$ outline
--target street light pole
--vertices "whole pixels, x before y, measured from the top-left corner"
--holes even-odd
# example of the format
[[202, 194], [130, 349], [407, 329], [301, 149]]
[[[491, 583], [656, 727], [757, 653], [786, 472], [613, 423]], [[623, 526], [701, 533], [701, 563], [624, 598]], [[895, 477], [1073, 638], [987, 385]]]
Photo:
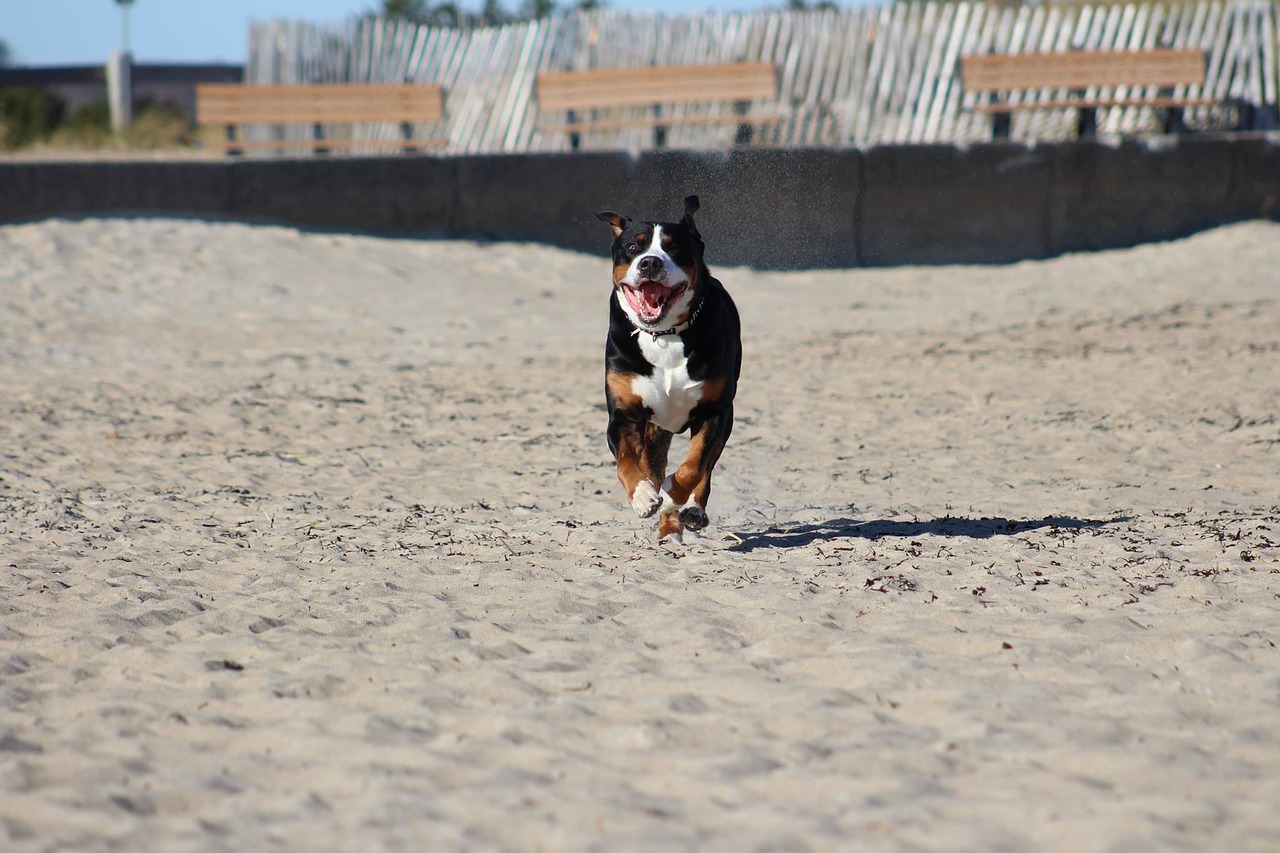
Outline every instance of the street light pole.
[[122, 9], [123, 38], [122, 36], [123, 47], [122, 49], [125, 54], [130, 54], [130, 20], [129, 13], [133, 0], [116, 0]]
[[132, 122], [132, 91], [131, 72], [132, 60], [130, 52], [129, 23], [129, 10], [135, 0], [114, 0], [121, 7], [123, 22], [123, 46], [121, 51], [113, 54], [109, 57], [106, 68], [109, 107], [113, 132], [121, 133], [128, 129]]

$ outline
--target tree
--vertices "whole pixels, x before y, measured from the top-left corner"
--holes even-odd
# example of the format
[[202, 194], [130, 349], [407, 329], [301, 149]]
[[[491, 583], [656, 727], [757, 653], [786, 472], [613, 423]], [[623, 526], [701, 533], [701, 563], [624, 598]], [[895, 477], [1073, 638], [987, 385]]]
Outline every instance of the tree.
[[12, 52], [8, 44], [2, 39], [0, 39], [0, 67], [8, 66], [11, 63], [13, 56]]
[[554, 0], [529, 0], [526, 4], [526, 10], [525, 17], [532, 19], [540, 19], [549, 16], [555, 9], [555, 4]]
[[429, 22], [436, 26], [455, 27], [462, 26], [462, 14], [457, 4], [452, 2], [444, 2], [436, 5], [432, 12], [432, 16]]
[[402, 20], [414, 23], [442, 27], [460, 27], [466, 24], [475, 23], [475, 16], [465, 15], [455, 2], [430, 3], [425, 0], [383, 0], [381, 9], [368, 14], [372, 17], [380, 17], [393, 20]]
[[424, 0], [384, 0], [380, 13], [383, 18], [405, 20], [416, 22], [424, 22], [430, 12], [429, 4]]
[[484, 0], [480, 14], [481, 21], [483, 25], [499, 25], [505, 23], [509, 20], [509, 15], [500, 0]]
[[[434, 26], [449, 27], [491, 26], [545, 18], [557, 11], [557, 3], [553, 0], [523, 0], [519, 12], [509, 12], [501, 0], [484, 0], [479, 13], [465, 13], [456, 2], [442, 2], [434, 3], [429, 0], [382, 0], [380, 8], [366, 13], [368, 17], [378, 17]], [[576, 0], [571, 8], [582, 11], [592, 11], [605, 8], [608, 4], [603, 0]]]

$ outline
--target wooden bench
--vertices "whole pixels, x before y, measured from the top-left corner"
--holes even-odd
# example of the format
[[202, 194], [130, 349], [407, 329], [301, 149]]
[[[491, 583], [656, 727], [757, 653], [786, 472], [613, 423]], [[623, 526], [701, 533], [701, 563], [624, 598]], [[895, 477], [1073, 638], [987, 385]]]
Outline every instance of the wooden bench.
[[[667, 129], [674, 124], [737, 124], [736, 144], [750, 143], [754, 127], [779, 120], [781, 115], [749, 115], [752, 100], [774, 100], [777, 96], [776, 68], [769, 62], [743, 62], [739, 63], [642, 67], [542, 73], [537, 76], [536, 86], [543, 131], [570, 134], [570, 148], [577, 150], [582, 132], [641, 126], [653, 126], [655, 148], [665, 147]], [[732, 103], [732, 113], [672, 114], [668, 106]], [[565, 121], [550, 122], [547, 113], [565, 112]], [[647, 115], [636, 115], [636, 108], [647, 108]]]
[[[238, 154], [247, 149], [276, 149], [309, 147], [321, 154], [342, 147], [393, 147], [410, 153], [421, 146], [444, 145], [444, 140], [413, 141], [413, 124], [440, 121], [443, 117], [443, 91], [439, 86], [414, 84], [344, 84], [276, 85], [201, 84], [197, 88], [197, 122], [202, 125], [226, 127], [226, 134], [221, 143], [223, 154]], [[400, 125], [400, 139], [330, 138], [330, 126], [350, 126], [373, 123], [396, 123]], [[301, 125], [308, 128], [308, 139], [287, 139], [247, 140], [238, 131], [249, 125], [280, 127]]]
[[[1185, 107], [1218, 103], [1215, 99], [1172, 94], [1177, 87], [1203, 86], [1205, 78], [1205, 54], [1200, 49], [1156, 49], [1135, 51], [1074, 51], [1070, 52], [963, 56], [960, 63], [964, 91], [992, 98], [973, 105], [972, 109], [993, 114], [993, 129], [995, 138], [1008, 138], [1012, 111], [1077, 108], [1077, 130], [1080, 137], [1095, 136], [1097, 107], [1146, 106], [1165, 108], [1164, 131], [1184, 130], [1182, 111]], [[1129, 90], [1125, 95], [1115, 94], [1118, 86]], [[1154, 88], [1161, 94], [1148, 94]]]

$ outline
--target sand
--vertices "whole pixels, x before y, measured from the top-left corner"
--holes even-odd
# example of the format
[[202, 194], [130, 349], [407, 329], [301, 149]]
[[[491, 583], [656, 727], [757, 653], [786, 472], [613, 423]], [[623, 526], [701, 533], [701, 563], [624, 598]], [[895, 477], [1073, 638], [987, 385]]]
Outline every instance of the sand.
[[598, 258], [534, 245], [393, 240], [180, 220], [52, 221], [0, 228], [0, 844], [6, 851], [85, 850], [1276, 850], [1280, 823], [1280, 224], [1244, 223], [1168, 244], [1013, 265], [774, 273], [716, 266], [714, 219], [703, 217], [711, 262], [743, 313], [745, 361], [735, 432], [718, 470], [706, 534], [666, 545], [626, 505], [604, 442], [602, 355], [609, 283], [605, 228]]

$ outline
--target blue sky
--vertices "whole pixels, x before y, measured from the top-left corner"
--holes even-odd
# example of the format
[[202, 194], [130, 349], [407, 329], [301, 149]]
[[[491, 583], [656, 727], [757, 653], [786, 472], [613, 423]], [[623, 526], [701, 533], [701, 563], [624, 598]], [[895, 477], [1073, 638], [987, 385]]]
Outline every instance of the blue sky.
[[[247, 45], [249, 21], [289, 18], [317, 21], [342, 20], [381, 5], [377, 0], [135, 0], [130, 13], [130, 42], [136, 62], [244, 62]], [[0, 39], [8, 44], [15, 65], [89, 64], [102, 62], [111, 51], [119, 49], [123, 39], [122, 14], [114, 0], [0, 0]], [[723, 11], [785, 6], [785, 0], [611, 0], [610, 8], [634, 11], [690, 12], [714, 9]], [[481, 0], [463, 1], [463, 9], [477, 10]], [[508, 0], [503, 6], [517, 9], [519, 0]]]

